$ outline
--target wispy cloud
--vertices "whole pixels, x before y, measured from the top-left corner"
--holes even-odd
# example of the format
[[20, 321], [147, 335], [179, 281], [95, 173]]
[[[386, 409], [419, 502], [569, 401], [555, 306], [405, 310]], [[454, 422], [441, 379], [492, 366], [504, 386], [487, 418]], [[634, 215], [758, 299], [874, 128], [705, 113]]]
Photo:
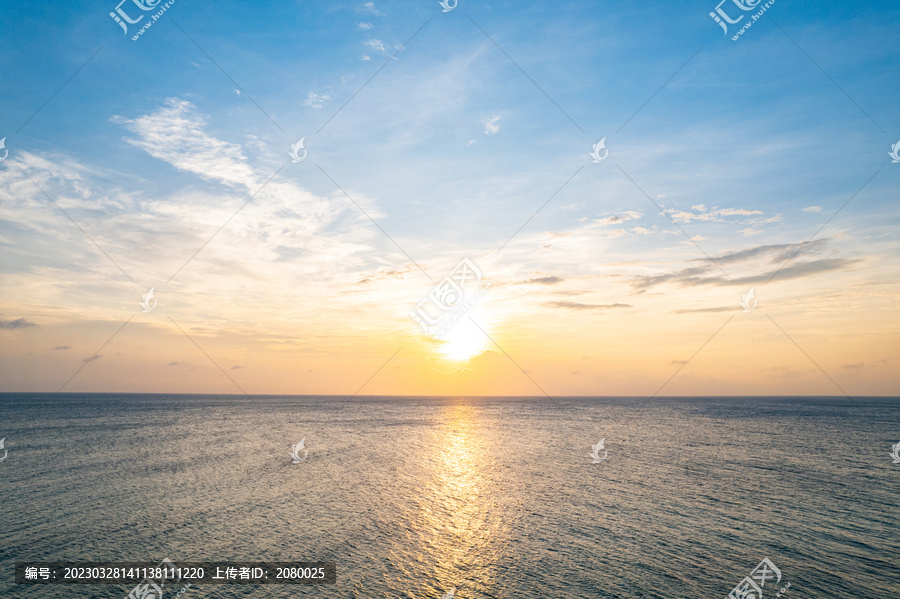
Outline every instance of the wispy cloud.
[[367, 12], [376, 15], [380, 16], [384, 16], [384, 13], [379, 10], [376, 6], [375, 3], [370, 1], [363, 4], [361, 8], [364, 12]]
[[588, 304], [565, 301], [553, 301], [542, 304], [546, 307], [567, 309], [574, 310], [605, 310], [625, 308], [629, 308], [633, 307], [632, 305], [619, 303], [609, 304]]
[[485, 134], [491, 135], [495, 134], [499, 131], [499, 127], [498, 123], [501, 117], [502, 116], [497, 115], [492, 117], [485, 117], [481, 122], [485, 128]]
[[139, 137], [126, 140], [133, 145], [181, 170], [194, 173], [208, 180], [216, 180], [230, 186], [252, 187], [258, 180], [242, 154], [240, 145], [223, 141], [205, 133], [206, 119], [198, 114], [194, 106], [188, 101], [171, 98], [166, 100], [164, 105], [153, 113], [133, 119], [117, 116], [112, 118], [113, 122], [125, 125]]
[[764, 213], [760, 210], [756, 210], [739, 208], [722, 208], [714, 207], [710, 210], [703, 204], [691, 207], [697, 210], [695, 212], [670, 209], [665, 210], [671, 217], [675, 221], [681, 223], [688, 223], [695, 220], [705, 222], [723, 222], [727, 220], [725, 217], [759, 215]]
[[9, 320], [0, 319], [0, 329], [17, 329], [28, 328], [37, 326], [36, 324], [29, 321], [23, 318], [17, 318], [19, 319]]
[[561, 277], [555, 276], [546, 276], [523, 281], [521, 282], [524, 284], [534, 284], [551, 285], [561, 283], [565, 281], [565, 279]]
[[801, 262], [795, 261], [787, 266], [781, 267], [788, 259], [816, 252], [824, 248], [828, 240], [824, 239], [803, 243], [759, 246], [711, 257], [717, 265], [723, 266], [745, 262], [755, 259], [761, 259], [763, 263], [780, 265], [776, 267], [770, 267], [756, 274], [733, 277], [729, 279], [721, 274], [720, 270], [707, 259], [693, 259], [700, 266], [685, 268], [674, 272], [655, 275], [638, 275], [632, 279], [632, 285], [637, 290], [644, 291], [658, 285], [673, 284], [684, 287], [689, 286], [714, 285], [751, 285], [765, 283], [777, 272], [780, 280], [797, 279], [831, 271], [845, 270], [861, 263], [862, 259], [836, 258], [823, 258]]
[[621, 223], [631, 220], [639, 219], [644, 215], [640, 212], [636, 211], [626, 211], [619, 214], [615, 214], [594, 220], [601, 225], [609, 225]]
[[695, 309], [681, 309], [672, 311], [672, 313], [677, 314], [700, 313], [709, 313], [732, 312], [737, 309], [735, 306], [731, 307], [720, 306], [722, 307], [699, 308]]

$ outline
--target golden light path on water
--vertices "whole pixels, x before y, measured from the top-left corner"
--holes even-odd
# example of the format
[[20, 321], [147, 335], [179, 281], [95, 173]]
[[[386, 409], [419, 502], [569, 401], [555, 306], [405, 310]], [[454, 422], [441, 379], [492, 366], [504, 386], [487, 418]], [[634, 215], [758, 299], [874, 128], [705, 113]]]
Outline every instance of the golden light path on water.
[[412, 567], [406, 573], [429, 587], [425, 596], [443, 597], [449, 590], [455, 588], [458, 595], [465, 589], [465, 596], [476, 597], [488, 594], [497, 587], [497, 565], [506, 546], [506, 526], [500, 517], [504, 510], [498, 505], [495, 486], [490, 477], [491, 465], [494, 451], [491, 430], [480, 426], [476, 408], [463, 404], [442, 407], [439, 423], [430, 442], [432, 451], [424, 472], [424, 486], [414, 499], [412, 513], [408, 514], [408, 541], [413, 541]]

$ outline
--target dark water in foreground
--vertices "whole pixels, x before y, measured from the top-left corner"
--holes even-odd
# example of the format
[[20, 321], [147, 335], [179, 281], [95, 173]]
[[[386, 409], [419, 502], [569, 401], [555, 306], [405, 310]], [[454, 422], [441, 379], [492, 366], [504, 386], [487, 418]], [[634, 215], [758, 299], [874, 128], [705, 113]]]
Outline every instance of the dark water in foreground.
[[[900, 403], [897, 399], [797, 398], [657, 398], [643, 408], [644, 399], [588, 398], [555, 399], [238, 397], [174, 395], [0, 394], [0, 438], [5, 437], [9, 457], [0, 463], [0, 598], [124, 598], [130, 587], [13, 585], [13, 562], [34, 560], [109, 561], [337, 561], [338, 583], [331, 586], [201, 586], [191, 588], [179, 599], [332, 597], [439, 598], [455, 587], [455, 598], [723, 598], [766, 556], [780, 569], [788, 598], [900, 598], [900, 464], [892, 464], [891, 445], [900, 442]], [[310, 456], [301, 464], [291, 465], [289, 446], [305, 437]], [[609, 457], [595, 465], [587, 453], [604, 436]], [[771, 582], [763, 591], [766, 599], [779, 590]]]

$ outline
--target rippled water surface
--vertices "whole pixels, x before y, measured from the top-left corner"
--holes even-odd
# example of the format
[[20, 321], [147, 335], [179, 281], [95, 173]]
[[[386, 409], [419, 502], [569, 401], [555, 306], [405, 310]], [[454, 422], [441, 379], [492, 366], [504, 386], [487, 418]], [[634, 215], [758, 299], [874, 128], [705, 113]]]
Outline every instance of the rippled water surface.
[[[457, 598], [674, 598], [724, 597], [766, 556], [780, 569], [790, 597], [900, 598], [900, 464], [892, 465], [891, 445], [900, 442], [900, 402], [896, 399], [774, 398], [655, 398], [579, 398], [553, 399], [252, 397], [168, 395], [0, 394], [0, 437], [5, 437], [9, 457], [0, 464], [0, 598], [123, 598], [130, 588], [114, 586], [29, 586], [12, 584], [16, 561], [212, 561], [336, 561], [337, 585], [200, 586], [189, 589], [180, 599], [321, 597], [440, 598], [453, 587]], [[293, 466], [290, 447], [304, 437], [310, 457]], [[604, 437], [608, 458], [595, 465], [588, 453]], [[777, 589], [770, 583], [764, 597], [773, 597]]]

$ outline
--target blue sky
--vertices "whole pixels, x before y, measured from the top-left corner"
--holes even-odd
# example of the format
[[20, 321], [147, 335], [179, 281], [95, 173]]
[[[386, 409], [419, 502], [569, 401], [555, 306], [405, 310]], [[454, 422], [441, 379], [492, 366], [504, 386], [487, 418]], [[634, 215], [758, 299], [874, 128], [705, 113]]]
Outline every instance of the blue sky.
[[[201, 3], [179, 0], [135, 42], [108, 16], [116, 2], [18, 4], [7, 8], [0, 40], [0, 132], [11, 155], [2, 163], [3, 320], [22, 318], [35, 326], [9, 329], [18, 376], [12, 388], [40, 388], [36, 374], [49, 363], [75, 368], [132, 312], [135, 295], [162, 284], [226, 221], [230, 224], [170, 284], [170, 308], [242, 371], [248, 356], [293, 351], [330, 377], [341, 371], [348, 346], [298, 343], [296, 339], [366, 336], [374, 345], [360, 350], [376, 365], [413, 334], [404, 314], [433, 283], [413, 267], [398, 245], [436, 281], [467, 255], [494, 276], [493, 304], [482, 306], [496, 333], [539, 367], [536, 321], [550, 323], [562, 349], [578, 345], [586, 321], [623, 341], [660, 317], [674, 338], [700, 327], [705, 332], [673, 353], [689, 355], [721, 322], [670, 324], [672, 310], [720, 310], [816, 233], [854, 193], [859, 192], [800, 255], [776, 292], [789, 322], [841, 287], [859, 292], [819, 307], [836, 320], [830, 368], [881, 363], [868, 392], [882, 392], [896, 383], [885, 360], [898, 331], [853, 320], [860, 311], [895, 321], [898, 169], [886, 154], [900, 138], [896, 3], [778, 2], [735, 42], [709, 16], [716, 2], [468, 3], [443, 14], [437, 2]], [[546, 367], [547, 387], [588, 394], [610, 378], [601, 368], [584, 385], [556, 379], [558, 371], [582, 373], [571, 361], [601, 350], [585, 349]], [[278, 353], [279, 375], [260, 373], [247, 384], [274, 391], [342, 391], [327, 385], [266, 387], [263, 380], [282, 380], [290, 358]], [[52, 338], [68, 328], [90, 338], [80, 354], [61, 359]], [[432, 392], [435, 386], [412, 373], [373, 391]], [[134, 281], [129, 281], [33, 185], [37, 181]], [[840, 336], [882, 335], [863, 358], [841, 348]], [[497, 392], [506, 382], [489, 374], [457, 387], [468, 392]], [[628, 371], [649, 381], [665, 377], [675, 358]], [[737, 287], [685, 272], [714, 277], [707, 257], [719, 258]], [[214, 369], [197, 377], [196, 390], [229, 386]], [[292, 164], [286, 152], [302, 136], [310, 159]], [[604, 136], [610, 158], [595, 165], [587, 153]], [[800, 322], [809, 344], [822, 343], [820, 324]], [[643, 315], [611, 317], [602, 306], [626, 304]], [[98, 370], [83, 388], [120, 388]], [[766, 366], [799, 372], [804, 355]], [[139, 325], [147, 336], [171, 323], [148, 321]], [[684, 392], [717, 389], [713, 376]], [[391, 239], [384, 235], [342, 192], [348, 193]], [[227, 221], [277, 171], [262, 193]], [[622, 382], [616, 392], [643, 392]], [[527, 221], [510, 245], [495, 251]], [[655, 307], [640, 302], [666, 294]]]

